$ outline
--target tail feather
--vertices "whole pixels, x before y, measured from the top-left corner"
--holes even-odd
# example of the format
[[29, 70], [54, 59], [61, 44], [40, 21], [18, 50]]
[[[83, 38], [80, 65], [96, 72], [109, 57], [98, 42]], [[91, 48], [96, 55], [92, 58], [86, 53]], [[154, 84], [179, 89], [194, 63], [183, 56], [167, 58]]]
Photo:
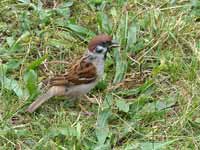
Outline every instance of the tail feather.
[[27, 111], [31, 113], [33, 112], [45, 102], [52, 97], [55, 96], [65, 95], [66, 90], [65, 86], [54, 86], [52, 87], [45, 93], [40, 96], [28, 107]]

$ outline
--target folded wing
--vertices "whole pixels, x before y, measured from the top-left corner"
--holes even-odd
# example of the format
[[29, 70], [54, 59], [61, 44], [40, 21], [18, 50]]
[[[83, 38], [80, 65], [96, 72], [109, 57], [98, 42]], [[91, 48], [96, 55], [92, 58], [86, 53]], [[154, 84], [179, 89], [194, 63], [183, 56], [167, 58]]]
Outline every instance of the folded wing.
[[58, 75], [50, 80], [50, 86], [68, 86], [75, 85], [86, 84], [91, 82], [97, 79], [96, 67], [90, 62], [88, 62], [84, 59], [82, 59], [82, 60], [70, 68], [68, 73], [63, 75]]

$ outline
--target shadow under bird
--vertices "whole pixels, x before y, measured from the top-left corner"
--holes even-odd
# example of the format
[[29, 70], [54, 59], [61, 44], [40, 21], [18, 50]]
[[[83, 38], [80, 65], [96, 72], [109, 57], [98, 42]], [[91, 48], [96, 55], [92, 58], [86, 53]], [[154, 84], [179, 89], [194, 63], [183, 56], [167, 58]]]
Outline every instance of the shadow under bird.
[[67, 73], [62, 75], [58, 75], [50, 79], [49, 82], [50, 85], [48, 89], [45, 93], [40, 95], [28, 108], [27, 111], [31, 113], [33, 112], [49, 99], [54, 96], [66, 96], [70, 98], [77, 98], [82, 95], [84, 95], [93, 89], [96, 85], [103, 75], [104, 71], [104, 65], [106, 58], [107, 53], [111, 48], [118, 47], [118, 43], [113, 40], [111, 36], [105, 34], [101, 34], [96, 36], [89, 42], [87, 51], [80, 60], [71, 66]]

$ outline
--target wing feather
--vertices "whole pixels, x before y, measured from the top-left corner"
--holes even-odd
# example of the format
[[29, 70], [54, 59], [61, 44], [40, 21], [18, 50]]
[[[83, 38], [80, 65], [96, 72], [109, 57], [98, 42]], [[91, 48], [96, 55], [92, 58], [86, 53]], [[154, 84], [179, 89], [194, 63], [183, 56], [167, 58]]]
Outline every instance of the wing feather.
[[68, 86], [72, 85], [87, 84], [91, 82], [96, 80], [97, 78], [96, 67], [90, 62], [88, 62], [84, 59], [83, 59], [76, 64], [77, 65], [72, 66], [68, 73], [63, 75], [58, 75], [50, 80], [50, 86]]

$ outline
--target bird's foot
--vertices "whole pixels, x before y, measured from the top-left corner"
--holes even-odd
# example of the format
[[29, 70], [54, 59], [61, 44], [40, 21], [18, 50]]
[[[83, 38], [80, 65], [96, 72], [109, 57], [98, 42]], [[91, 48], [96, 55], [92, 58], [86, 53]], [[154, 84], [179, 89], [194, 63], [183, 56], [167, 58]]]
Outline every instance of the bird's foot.
[[79, 106], [84, 115], [91, 116], [95, 114], [92, 112], [87, 111], [85, 107], [79, 103]]

